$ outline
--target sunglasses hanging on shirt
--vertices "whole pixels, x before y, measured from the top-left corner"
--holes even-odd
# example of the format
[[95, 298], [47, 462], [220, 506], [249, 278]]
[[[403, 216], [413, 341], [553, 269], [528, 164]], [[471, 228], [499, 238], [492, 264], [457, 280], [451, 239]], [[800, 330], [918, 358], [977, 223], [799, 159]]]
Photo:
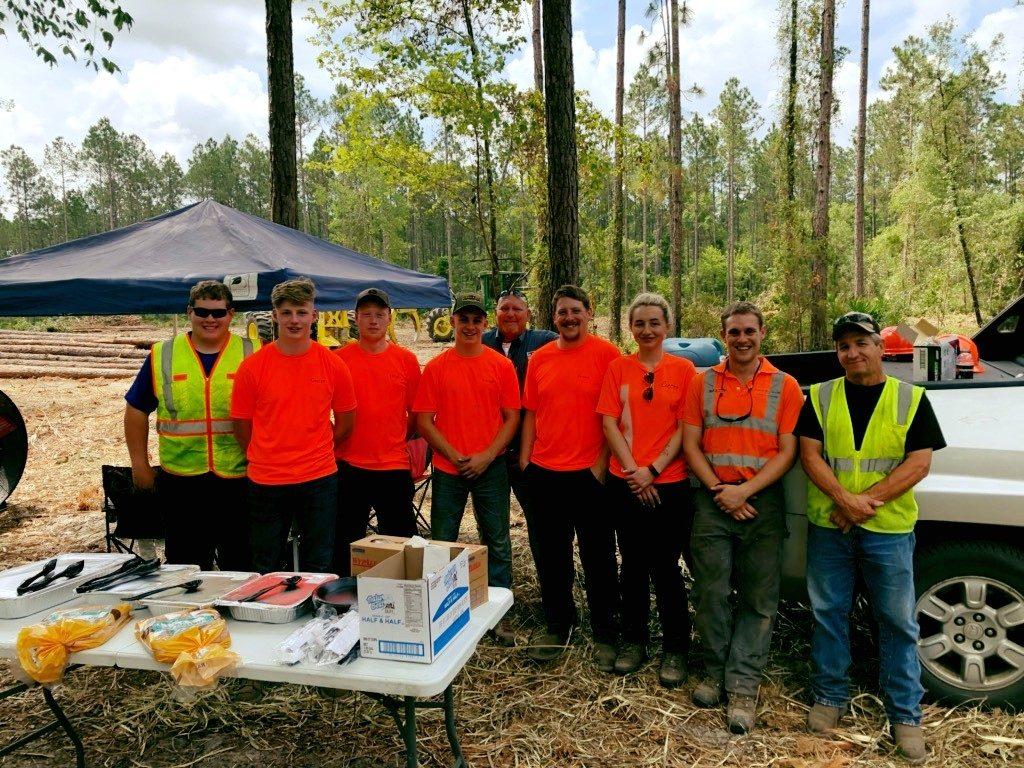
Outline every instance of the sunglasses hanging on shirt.
[[652, 402], [654, 395], [654, 390], [653, 386], [655, 378], [655, 371], [648, 371], [643, 375], [643, 380], [648, 386], [643, 390], [642, 395], [643, 400], [649, 403]]

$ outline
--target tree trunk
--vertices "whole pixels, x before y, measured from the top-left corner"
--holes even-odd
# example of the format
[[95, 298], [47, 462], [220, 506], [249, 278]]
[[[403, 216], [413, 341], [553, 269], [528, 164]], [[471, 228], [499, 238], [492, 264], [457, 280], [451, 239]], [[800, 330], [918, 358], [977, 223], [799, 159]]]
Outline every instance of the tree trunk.
[[624, 258], [623, 249], [624, 227], [624, 205], [623, 192], [624, 172], [623, 143], [624, 62], [625, 52], [625, 20], [626, 0], [618, 0], [615, 120], [614, 160], [613, 219], [612, 279], [610, 309], [610, 336], [613, 343], [620, 343], [622, 335], [621, 321], [624, 287]]
[[490, 116], [487, 112], [484, 96], [479, 49], [476, 42], [472, 18], [468, 0], [462, 0], [463, 16], [471, 51], [478, 112], [482, 118], [480, 126], [483, 146], [484, 171], [488, 201], [488, 235], [486, 242], [491, 270], [491, 286], [492, 296], [496, 297], [500, 291], [498, 247], [497, 238], [497, 212], [495, 203], [493, 169], [490, 146], [491, 126]]
[[293, 50], [292, 39], [291, 0], [265, 0], [268, 74], [270, 171], [271, 181], [271, 213], [273, 221], [297, 229], [298, 205]]
[[544, 57], [542, 33], [542, 0], [532, 0], [532, 38], [534, 86], [538, 94], [543, 98], [544, 90]]
[[734, 300], [735, 229], [735, 161], [734, 154], [731, 149], [727, 162], [727, 288], [726, 303], [731, 304]]
[[670, 278], [672, 292], [673, 336], [680, 336], [682, 307], [681, 286], [682, 218], [681, 139], [681, 114], [678, 0], [669, 0], [669, 12], [670, 44], [669, 48], [670, 68], [668, 80], [669, 102], [670, 181], [669, 190]]
[[795, 199], [796, 109], [798, 87], [797, 78], [798, 0], [791, 0], [790, 38], [789, 51], [789, 72], [787, 86], [787, 102], [785, 118], [786, 174], [786, 198], [788, 203], [793, 203]]
[[542, 287], [540, 302], [544, 327], [551, 327], [551, 316], [547, 310], [555, 288], [563, 284], [577, 284], [579, 280], [578, 177], [575, 117], [571, 6], [570, 0], [547, 0], [543, 5], [545, 102], [547, 165], [549, 261], [548, 280]]
[[856, 150], [855, 233], [854, 254], [855, 266], [854, 296], [858, 298], [864, 296], [864, 238], [865, 234], [864, 217], [865, 150], [866, 144], [866, 111], [870, 13], [870, 0], [862, 0], [862, 17], [858, 118]]
[[642, 292], [648, 292], [649, 258], [648, 231], [648, 220], [649, 196], [645, 189], [643, 193], [641, 204], [642, 210], [641, 216], [642, 264], [641, 287]]
[[832, 114], [833, 92], [835, 0], [824, 0], [822, 18], [819, 94], [820, 102], [816, 139], [815, 200], [812, 222], [812, 234], [810, 276], [811, 280], [810, 333], [812, 346], [816, 349], [826, 349], [829, 345], [829, 336], [827, 326], [827, 270], [829, 219], [830, 163], [831, 143], [830, 134]]

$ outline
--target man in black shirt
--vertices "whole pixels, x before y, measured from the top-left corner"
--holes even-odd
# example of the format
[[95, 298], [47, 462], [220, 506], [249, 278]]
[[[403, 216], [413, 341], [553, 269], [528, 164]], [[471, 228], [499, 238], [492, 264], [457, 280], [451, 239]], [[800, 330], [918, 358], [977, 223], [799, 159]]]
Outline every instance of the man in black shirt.
[[814, 702], [808, 716], [808, 727], [816, 733], [834, 730], [849, 704], [849, 619], [857, 571], [862, 574], [880, 631], [880, 685], [896, 746], [907, 760], [916, 764], [928, 759], [921, 728], [921, 685], [916, 643], [920, 631], [916, 620], [913, 572], [914, 532], [918, 509], [912, 488], [928, 475], [933, 451], [946, 445], [924, 389], [885, 375], [882, 368], [882, 342], [877, 323], [866, 313], [851, 312], [836, 320], [832, 334], [845, 377], [812, 386], [795, 430], [800, 439], [801, 460], [808, 477], [807, 585], [815, 621], [812, 688]]
[[[527, 328], [531, 315], [525, 294], [512, 288], [499, 294], [496, 312], [497, 327], [485, 332], [482, 338], [483, 344], [499, 352], [511, 360], [516, 370], [521, 394], [523, 389], [528, 361], [533, 352], [557, 338], [558, 334], [552, 331]], [[506, 450], [505, 457], [511, 489], [524, 512], [531, 551], [536, 562], [535, 530], [525, 487], [523, 475], [519, 465], [520, 431], [518, 430]]]

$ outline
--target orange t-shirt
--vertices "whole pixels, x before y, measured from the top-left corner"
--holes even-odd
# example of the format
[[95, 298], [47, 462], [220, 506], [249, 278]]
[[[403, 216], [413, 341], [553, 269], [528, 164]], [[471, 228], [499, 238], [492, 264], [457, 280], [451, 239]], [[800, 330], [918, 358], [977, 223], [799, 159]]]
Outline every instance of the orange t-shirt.
[[[437, 356], [425, 366], [413, 406], [415, 412], [434, 413], [434, 424], [452, 446], [463, 455], [471, 455], [486, 449], [493, 441], [503, 424], [502, 409], [517, 409], [521, 408], [518, 381], [513, 364], [501, 354], [487, 347], [482, 347], [482, 354], [472, 357], [461, 357], [453, 347]], [[433, 458], [433, 467], [449, 474], [458, 474], [458, 469], [445, 457], [435, 452]]]
[[535, 440], [530, 458], [531, 463], [552, 471], [575, 471], [590, 467], [595, 463], [605, 444], [600, 418], [596, 410], [605, 374], [611, 361], [621, 356], [619, 350], [609, 342], [596, 336], [589, 336], [580, 346], [566, 350], [560, 349], [556, 340], [534, 352], [529, 361], [524, 390], [523, 407], [535, 412]]
[[[683, 420], [688, 425], [704, 427], [704, 383], [711, 370], [717, 373], [716, 390], [713, 407], [720, 417], [736, 418], [750, 413], [753, 418], [764, 418], [773, 375], [779, 371], [770, 361], [762, 357], [760, 367], [748, 386], [727, 370], [725, 361], [695, 376], [691, 382], [684, 407]], [[778, 453], [778, 435], [791, 434], [794, 430], [805, 398], [797, 382], [790, 374], [783, 374], [784, 378], [777, 417], [778, 430], [775, 436], [743, 428], [742, 420], [727, 428], [716, 428], [712, 446], [706, 431], [702, 436], [701, 447], [705, 453], [732, 453], [769, 458]], [[743, 482], [753, 477], [759, 470], [752, 467], [730, 467], [716, 467], [719, 479], [724, 482]]]
[[404, 347], [389, 343], [384, 351], [374, 354], [367, 352], [357, 343], [351, 343], [336, 350], [336, 354], [345, 362], [352, 376], [358, 406], [354, 429], [337, 450], [336, 457], [362, 469], [379, 470], [409, 469], [410, 462], [406, 447], [408, 419], [421, 375], [419, 364], [415, 355]]
[[[638, 467], [647, 467], [657, 458], [677, 429], [683, 414], [683, 407], [690, 382], [697, 373], [693, 363], [687, 359], [665, 354], [654, 370], [653, 384], [649, 385], [643, 380], [648, 368], [634, 354], [613, 360], [608, 367], [597, 408], [597, 413], [618, 419], [619, 428]], [[680, 450], [679, 454], [666, 466], [655, 480], [656, 484], [679, 482], [686, 478], [685, 461]], [[624, 479], [623, 466], [613, 452], [610, 459], [609, 472]], [[653, 387], [653, 398], [649, 401], [643, 400], [643, 393], [649, 386]]]
[[231, 399], [231, 418], [252, 420], [252, 436], [247, 450], [248, 476], [253, 482], [264, 485], [296, 484], [322, 478], [336, 472], [331, 411], [348, 412], [357, 408], [352, 377], [345, 363], [320, 343], [313, 343], [304, 354], [292, 356], [281, 353], [275, 342], [264, 346], [244, 361], [237, 371]]

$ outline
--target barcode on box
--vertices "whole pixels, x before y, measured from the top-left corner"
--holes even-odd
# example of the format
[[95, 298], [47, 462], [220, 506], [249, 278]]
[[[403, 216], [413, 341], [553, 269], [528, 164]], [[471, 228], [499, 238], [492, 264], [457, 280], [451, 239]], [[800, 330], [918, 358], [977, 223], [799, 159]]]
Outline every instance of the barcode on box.
[[384, 640], [378, 640], [378, 650], [381, 654], [407, 656], [414, 656], [421, 657], [425, 655], [425, 646], [421, 643], [414, 643]]

